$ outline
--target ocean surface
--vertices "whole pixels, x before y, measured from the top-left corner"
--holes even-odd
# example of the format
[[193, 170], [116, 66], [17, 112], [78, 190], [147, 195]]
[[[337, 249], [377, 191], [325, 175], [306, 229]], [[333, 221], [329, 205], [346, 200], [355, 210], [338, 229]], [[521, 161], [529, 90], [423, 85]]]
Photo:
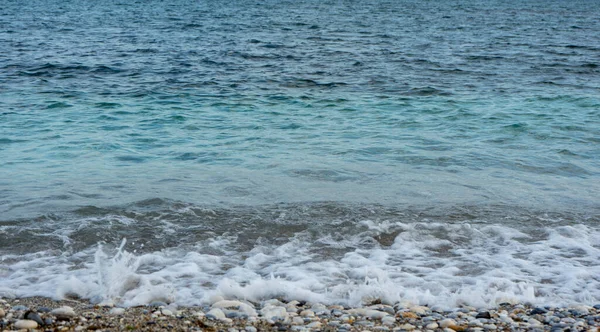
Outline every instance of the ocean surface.
[[159, 300], [184, 305], [206, 304], [219, 297], [259, 301], [273, 297], [357, 306], [375, 299], [452, 307], [464, 304], [487, 308], [506, 301], [565, 306], [600, 303], [600, 8], [597, 1], [505, 0], [410, 1], [358, 0], [249, 1], [0, 0], [0, 297], [75, 297], [135, 306]]

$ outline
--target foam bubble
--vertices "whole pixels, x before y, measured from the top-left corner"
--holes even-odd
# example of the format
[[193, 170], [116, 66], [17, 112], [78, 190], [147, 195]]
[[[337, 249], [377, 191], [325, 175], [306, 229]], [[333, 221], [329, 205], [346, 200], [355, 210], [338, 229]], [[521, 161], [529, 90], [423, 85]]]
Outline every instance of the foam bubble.
[[[338, 234], [335, 228], [319, 233], [301, 230], [284, 239], [260, 238], [250, 247], [239, 246], [239, 236], [226, 233], [200, 242], [137, 254], [126, 249], [132, 246], [123, 240], [119, 246], [100, 245], [72, 253], [52, 250], [29, 254], [2, 255], [0, 270], [3, 281], [0, 287], [0, 295], [21, 297], [38, 295], [59, 298], [76, 296], [84, 298], [100, 297], [104, 300], [131, 306], [146, 304], [157, 300], [185, 305], [211, 303], [214, 298], [236, 299], [259, 301], [275, 297], [325, 303], [337, 303], [356, 306], [373, 299], [380, 299], [385, 303], [406, 302], [452, 307], [463, 304], [486, 308], [504, 302], [525, 302], [548, 305], [592, 304], [600, 301], [600, 229], [595, 224], [552, 224], [536, 227], [482, 223], [398, 222], [363, 220], [354, 234]], [[384, 242], [373, 240], [383, 236], [392, 236], [392, 241]]]

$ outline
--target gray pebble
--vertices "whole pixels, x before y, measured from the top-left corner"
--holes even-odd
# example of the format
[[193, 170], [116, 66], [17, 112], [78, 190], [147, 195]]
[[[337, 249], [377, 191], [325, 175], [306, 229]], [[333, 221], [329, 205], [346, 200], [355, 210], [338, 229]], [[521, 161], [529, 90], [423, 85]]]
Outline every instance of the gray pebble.
[[15, 311], [28, 311], [29, 309], [29, 308], [23, 305], [15, 305], [17, 306], [13, 306], [11, 309]]
[[332, 315], [338, 317], [343, 315], [343, 312], [339, 310], [335, 309], [333, 310], [332, 311]]
[[369, 327], [374, 326], [374, 323], [369, 321], [361, 320], [362, 321], [357, 321], [353, 324], [356, 326], [358, 326]]
[[37, 312], [43, 313], [47, 313], [51, 311], [51, 309], [47, 307], [39, 307], [38, 309], [37, 307]]
[[388, 306], [384, 306], [380, 309], [383, 311], [391, 315], [394, 315], [395, 313], [395, 311], [393, 307]]
[[544, 314], [548, 312], [546, 309], [538, 307], [535, 308], [528, 314], [533, 315], [540, 314]]
[[35, 312], [31, 311], [27, 311], [23, 317], [25, 318], [23, 319], [35, 321], [38, 325], [43, 326], [44, 324], [44, 322], [40, 316], [40, 315]]

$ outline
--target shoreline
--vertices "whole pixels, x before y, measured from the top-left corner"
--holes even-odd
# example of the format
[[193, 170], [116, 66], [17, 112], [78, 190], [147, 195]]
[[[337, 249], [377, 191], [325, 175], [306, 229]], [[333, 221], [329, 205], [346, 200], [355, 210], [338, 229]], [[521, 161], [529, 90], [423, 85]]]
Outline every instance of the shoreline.
[[92, 304], [84, 300], [65, 300], [57, 301], [41, 297], [15, 299], [0, 298], [0, 331], [30, 329], [49, 331], [85, 331], [89, 330], [106, 331], [245, 331], [249, 332], [264, 331], [471, 331], [600, 331], [600, 303], [590, 306], [582, 305], [566, 308], [535, 307], [524, 304], [502, 304], [493, 309], [478, 309], [467, 306], [459, 307], [452, 310], [444, 310], [423, 306], [390, 305], [378, 303], [358, 308], [294, 301], [284, 302], [274, 299], [256, 303], [233, 300], [220, 300], [210, 306], [180, 307], [162, 302], [154, 302], [146, 306], [123, 308], [107, 305]]

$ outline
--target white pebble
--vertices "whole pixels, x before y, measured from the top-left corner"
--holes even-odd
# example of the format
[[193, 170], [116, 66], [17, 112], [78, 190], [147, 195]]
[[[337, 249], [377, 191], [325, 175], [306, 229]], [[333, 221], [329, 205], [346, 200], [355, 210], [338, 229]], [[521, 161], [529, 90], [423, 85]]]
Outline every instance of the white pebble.
[[209, 318], [217, 319], [220, 320], [226, 318], [224, 313], [221, 309], [217, 308], [214, 308], [212, 309], [205, 315]]
[[245, 329], [246, 332], [257, 332], [257, 329], [255, 327], [251, 326], [246, 326]]
[[422, 314], [426, 314], [429, 309], [429, 308], [422, 306], [414, 306], [409, 309], [414, 313], [424, 315]]
[[123, 315], [125, 313], [125, 309], [123, 308], [112, 308], [109, 312], [109, 314], [114, 315]]
[[315, 315], [315, 313], [311, 310], [303, 310], [302, 312], [301, 310], [300, 316], [305, 317], [314, 317]]
[[4, 309], [0, 308], [0, 318], [3, 318], [5, 316], [5, 312]]
[[242, 312], [249, 316], [257, 316], [257, 313], [253, 306], [247, 303], [246, 303], [239, 301], [227, 300], [223, 300], [218, 302], [217, 302], [212, 305], [212, 308], [229, 309], [237, 310]]
[[379, 311], [377, 310], [361, 308], [357, 308], [359, 309], [352, 309], [347, 311], [351, 314], [372, 318], [370, 319], [381, 319], [384, 317], [389, 315], [388, 313]]
[[38, 327], [38, 323], [32, 320], [19, 320], [15, 322], [14, 327], [18, 329], [34, 329]]
[[443, 320], [439, 322], [439, 326], [443, 327], [441, 328], [446, 328], [454, 326], [458, 325], [456, 324], [458, 323], [454, 320], [449, 318], [445, 319], [443, 319]]
[[497, 328], [497, 326], [493, 324], [485, 324], [483, 327], [484, 329], [489, 330], [496, 330]]
[[316, 321], [311, 323], [305, 326], [308, 328], [315, 329], [320, 329], [322, 324], [318, 321]]
[[300, 317], [294, 317], [292, 320], [292, 324], [295, 325], [304, 325], [304, 320]]
[[74, 308], [72, 308], [68, 306], [65, 306], [58, 308], [51, 311], [51, 314], [57, 317], [68, 318], [74, 317], [76, 315], [73, 309]]
[[426, 325], [426, 329], [433, 330], [434, 330], [440, 326], [436, 323], [434, 322]]
[[382, 318], [382, 324], [386, 325], [391, 326], [395, 325], [396, 321], [397, 320], [393, 317], [387, 316]]
[[402, 330], [411, 331], [415, 329], [415, 326], [407, 323], [408, 324], [404, 324], [399, 327]]
[[174, 315], [172, 311], [168, 309], [161, 309], [161, 313], [166, 316], [172, 316]]
[[271, 320], [280, 320], [278, 319], [284, 320], [289, 317], [286, 308], [281, 306], [272, 306], [268, 305], [270, 306], [266, 306], [262, 309], [261, 310], [261, 314], [264, 319]]

